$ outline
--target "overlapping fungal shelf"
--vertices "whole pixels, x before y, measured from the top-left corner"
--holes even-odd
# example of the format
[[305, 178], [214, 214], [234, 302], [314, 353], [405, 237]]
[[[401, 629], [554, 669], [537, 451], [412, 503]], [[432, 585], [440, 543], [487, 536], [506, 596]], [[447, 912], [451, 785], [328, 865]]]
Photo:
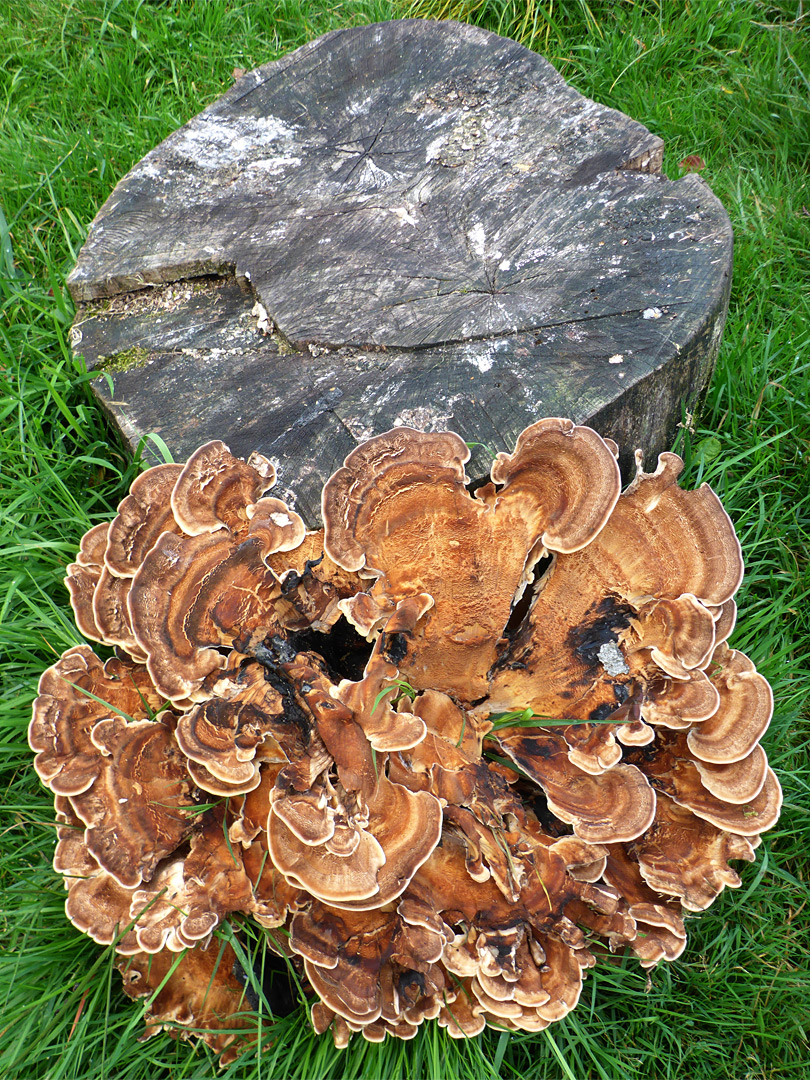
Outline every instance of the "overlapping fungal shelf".
[[274, 466], [260, 455], [237, 460], [220, 441], [201, 446], [185, 464], [153, 467], [136, 480], [113, 521], [88, 532], [66, 579], [82, 634], [116, 650], [104, 663], [87, 644], [70, 649], [42, 675], [29, 736], [39, 777], [54, 792], [58, 830], [54, 867], [65, 879], [67, 916], [79, 930], [116, 949], [127, 995], [158, 994], [147, 1010], [147, 1030], [199, 1035], [228, 1061], [256, 1036], [236, 954], [216, 935], [226, 919], [237, 935], [246, 918], [269, 930], [266, 949], [285, 954], [308, 994], [312, 1024], [344, 1047], [354, 1032], [372, 1041], [413, 1037], [422, 1022], [435, 1019], [453, 1038], [475, 1035], [487, 1025], [537, 1032], [575, 1007], [586, 971], [607, 952], [630, 949], [645, 968], [680, 956], [687, 942], [682, 912], [706, 909], [724, 888], [741, 883], [729, 860], [752, 860], [761, 833], [777, 821], [782, 794], [759, 743], [773, 710], [769, 685], [744, 655], [728, 647], [743, 564], [732, 524], [711, 489], [680, 489], [681, 459], [668, 453], [621, 492], [615, 444], [567, 420], [541, 419], [522, 433], [513, 454], [497, 454], [489, 482], [469, 492], [466, 444], [456, 435], [397, 428], [358, 446], [323, 488], [323, 530], [308, 532], [296, 512], [271, 495]]

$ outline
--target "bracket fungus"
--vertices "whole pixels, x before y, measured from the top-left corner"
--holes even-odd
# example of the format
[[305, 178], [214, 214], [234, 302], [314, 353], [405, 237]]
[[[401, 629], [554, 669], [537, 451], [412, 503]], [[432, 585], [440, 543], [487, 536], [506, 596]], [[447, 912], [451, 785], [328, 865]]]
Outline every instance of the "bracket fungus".
[[80, 631], [115, 653], [104, 661], [86, 644], [70, 649], [42, 675], [29, 734], [39, 778], [54, 794], [59, 838], [53, 865], [66, 881], [68, 918], [85, 934], [115, 949], [129, 996], [151, 993], [146, 1030], [200, 1035], [227, 1062], [252, 1041], [250, 979], [230, 947], [252, 918], [266, 952], [295, 968], [315, 1028], [343, 1047], [354, 1032], [372, 1041], [412, 1037], [421, 1023], [434, 1018], [454, 1038], [469, 1037], [488, 1024], [537, 1032], [576, 1007], [586, 972], [605, 951], [631, 950], [644, 968], [680, 956], [687, 942], [682, 913], [705, 909], [725, 887], [741, 884], [729, 860], [752, 860], [761, 833], [777, 821], [782, 795], [760, 743], [773, 711], [770, 687], [748, 658], [728, 646], [743, 563], [733, 526], [712, 490], [679, 487], [680, 458], [666, 453], [621, 492], [616, 445], [569, 421], [550, 417], [523, 431], [512, 454], [498, 453], [487, 482], [474, 487], [464, 472], [470, 451], [458, 435], [397, 428], [358, 446], [323, 488], [323, 530], [308, 531], [293, 509], [270, 495], [276, 471], [266, 458], [236, 459], [221, 441], [202, 446], [185, 465], [159, 465], [138, 477], [111, 524], [94, 526], [66, 578]]

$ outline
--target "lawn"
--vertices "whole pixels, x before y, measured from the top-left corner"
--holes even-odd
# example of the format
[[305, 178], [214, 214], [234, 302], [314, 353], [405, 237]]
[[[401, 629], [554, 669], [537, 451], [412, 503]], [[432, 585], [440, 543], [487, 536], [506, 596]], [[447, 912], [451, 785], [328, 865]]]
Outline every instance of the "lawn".
[[164, 0], [6, 0], [0, 11], [0, 303], [0, 656], [0, 737], [3, 798], [0, 811], [0, 1077], [188, 1079], [218, 1074], [207, 1048], [161, 1036], [140, 1044], [141, 1009], [122, 995], [110, 952], [83, 937], [65, 920], [63, 884], [51, 868], [54, 837], [52, 800], [34, 775], [25, 733], [39, 674], [63, 649], [79, 642], [61, 579], [85, 528], [109, 516], [140, 467], [128, 459], [89, 391], [86, 375], [68, 347], [73, 306], [63, 286], [91, 219], [114, 185], [151, 147], [229, 88], [234, 71], [263, 64], [332, 28], [406, 15], [474, 21], [543, 53], [580, 92], [627, 113], [665, 139], [664, 170], [674, 179], [688, 154], [704, 159], [702, 175], [725, 205], [735, 230], [734, 278], [727, 326], [711, 388], [698, 414], [685, 417], [676, 448], [686, 459], [685, 485], [711, 482], [736, 524], [747, 568], [732, 645], [747, 653], [773, 685], [777, 711], [763, 743], [785, 789], [784, 814], [742, 874], [742, 889], [726, 891], [706, 914], [689, 918], [689, 947], [680, 959], [646, 974], [629, 958], [590, 973], [580, 1005], [569, 1017], [536, 1036], [497, 1032], [458, 1043], [428, 1023], [411, 1043], [370, 1044], [357, 1036], [344, 1052], [311, 1034], [303, 1007], [276, 1024], [262, 1017], [267, 1049], [248, 1053], [219, 1075], [249, 1078], [496, 1078], [753, 1080], [808, 1076], [810, 999], [809, 859], [810, 837], [810, 228], [810, 17], [800, 1], [716, 0], [564, 0], [417, 0], [410, 4], [380, 0]]

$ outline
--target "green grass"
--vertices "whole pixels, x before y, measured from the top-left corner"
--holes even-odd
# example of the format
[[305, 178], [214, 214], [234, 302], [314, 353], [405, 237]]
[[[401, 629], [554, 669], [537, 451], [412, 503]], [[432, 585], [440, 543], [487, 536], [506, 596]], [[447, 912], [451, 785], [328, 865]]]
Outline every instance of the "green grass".
[[121, 994], [109, 953], [75, 932], [64, 917], [62, 884], [51, 871], [52, 803], [32, 771], [25, 733], [38, 675], [62, 650], [77, 641], [61, 580], [83, 530], [109, 513], [136, 472], [108, 427], [67, 344], [72, 308], [63, 285], [90, 220], [117, 180], [151, 147], [231, 85], [233, 68], [259, 65], [331, 28], [409, 13], [470, 19], [542, 51], [579, 90], [642, 121], [666, 140], [665, 171], [675, 178], [681, 158], [696, 152], [707, 162], [703, 174], [731, 215], [736, 237], [734, 280], [728, 322], [714, 380], [699, 416], [685, 419], [678, 447], [687, 460], [686, 482], [710, 481], [735, 520], [748, 566], [733, 644], [747, 652], [773, 684], [778, 710], [764, 744], [786, 790], [783, 816], [743, 875], [743, 889], [725, 893], [709, 912], [689, 920], [690, 944], [681, 959], [646, 976], [631, 960], [603, 966], [589, 976], [581, 1004], [570, 1017], [537, 1036], [488, 1033], [468, 1042], [453, 1042], [430, 1024], [410, 1043], [369, 1044], [358, 1037], [344, 1053], [310, 1034], [302, 1011], [278, 1023], [263, 1054], [250, 1053], [223, 1073], [227, 1077], [374, 1078], [663, 1078], [772, 1080], [808, 1076], [810, 771], [810, 602], [810, 17], [799, 3], [748, 0], [661, 2], [450, 0], [314, 2], [6, 0], [0, 12], [0, 199], [0, 499], [0, 680], [0, 837], [0, 1076], [14, 1078], [192, 1078], [217, 1074], [208, 1050], [161, 1036], [139, 1044], [140, 1009]]

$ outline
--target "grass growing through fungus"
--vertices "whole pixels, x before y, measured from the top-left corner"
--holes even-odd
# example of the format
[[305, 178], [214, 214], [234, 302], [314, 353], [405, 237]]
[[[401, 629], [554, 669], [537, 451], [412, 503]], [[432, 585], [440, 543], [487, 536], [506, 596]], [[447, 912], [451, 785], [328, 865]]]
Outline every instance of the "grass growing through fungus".
[[[0, 208], [0, 546], [0, 736], [2, 783], [0, 806], [0, 1075], [9, 1078], [202, 1078], [217, 1072], [207, 1049], [161, 1036], [140, 1044], [141, 1010], [122, 995], [111, 952], [94, 945], [65, 921], [63, 887], [50, 865], [54, 842], [51, 799], [35, 777], [25, 735], [38, 676], [64, 649], [79, 642], [61, 581], [84, 530], [108, 516], [137, 471], [118, 445], [68, 349], [73, 310], [63, 284], [94, 212], [118, 180], [145, 152], [231, 85], [233, 68], [250, 69], [331, 28], [407, 14], [471, 20], [542, 51], [577, 89], [638, 119], [666, 140], [665, 172], [676, 178], [681, 160], [697, 153], [705, 163], [703, 174], [730, 213], [736, 236], [734, 281], [727, 327], [709, 397], [697, 416], [685, 416], [677, 449], [687, 459], [686, 484], [712, 483], [735, 522], [748, 566], [733, 645], [747, 652], [773, 685], [778, 708], [764, 745], [786, 791], [783, 816], [743, 875], [743, 886], [688, 923], [689, 945], [681, 959], [645, 974], [634, 961], [616, 957], [590, 974], [578, 1009], [537, 1036], [489, 1031], [457, 1043], [429, 1024], [410, 1043], [353, 1041], [345, 1052], [310, 1032], [303, 1003], [287, 1018], [261, 1014], [262, 1051], [249, 1051], [220, 1075], [243, 1078], [497, 1078], [768, 1078], [806, 1075], [810, 1018], [809, 839], [810, 548], [810, 17], [799, 0], [717, 2], [453, 0], [307, 2], [87, 0], [6, 0], [0, 11], [0, 175], [4, 176]], [[241, 948], [250, 950], [252, 930], [241, 934]]]

